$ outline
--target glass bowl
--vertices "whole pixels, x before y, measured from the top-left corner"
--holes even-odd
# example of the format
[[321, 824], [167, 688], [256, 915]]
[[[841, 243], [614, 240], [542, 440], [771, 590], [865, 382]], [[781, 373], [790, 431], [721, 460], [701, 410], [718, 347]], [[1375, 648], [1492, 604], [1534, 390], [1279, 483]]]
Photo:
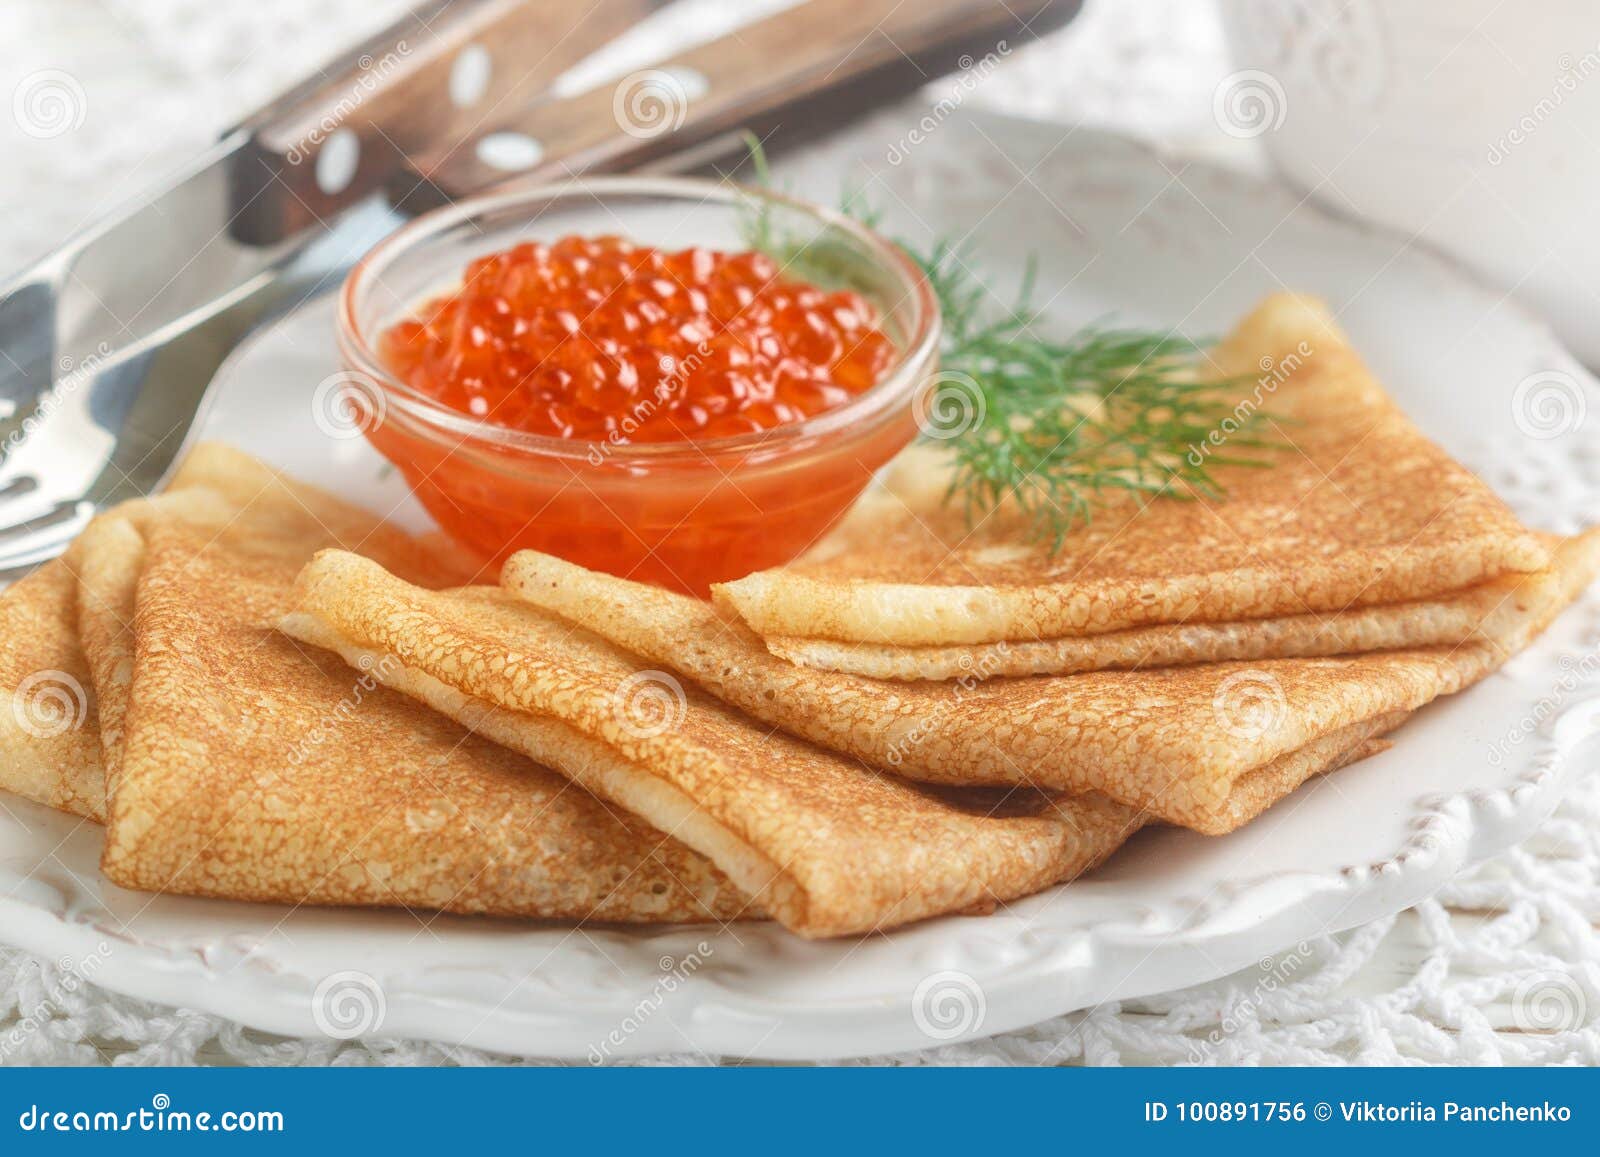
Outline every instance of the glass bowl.
[[[538, 549], [593, 568], [703, 596], [711, 584], [787, 562], [825, 533], [883, 465], [915, 436], [918, 401], [938, 367], [939, 317], [933, 292], [916, 264], [887, 240], [840, 214], [785, 197], [715, 182], [672, 178], [615, 178], [533, 188], [468, 200], [417, 218], [375, 246], [348, 274], [339, 303], [338, 342], [347, 375], [371, 393], [365, 436], [402, 472], [417, 497], [444, 529], [472, 548], [498, 561], [523, 548]], [[469, 261], [523, 242], [611, 234], [660, 248], [746, 249], [745, 231], [758, 211], [775, 235], [806, 246], [828, 277], [806, 277], [826, 289], [851, 288], [872, 303], [898, 357], [879, 383], [830, 411], [764, 431], [695, 441], [633, 445], [549, 437], [487, 423], [436, 401], [390, 374], [377, 352], [380, 335], [429, 301], [456, 288]]]

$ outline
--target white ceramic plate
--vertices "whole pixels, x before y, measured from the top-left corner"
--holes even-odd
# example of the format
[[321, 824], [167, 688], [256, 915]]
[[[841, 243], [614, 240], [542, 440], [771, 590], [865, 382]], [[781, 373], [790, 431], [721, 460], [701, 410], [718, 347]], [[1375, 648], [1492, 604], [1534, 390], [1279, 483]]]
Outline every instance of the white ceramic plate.
[[[114, 888], [98, 875], [99, 830], [8, 797], [0, 814], [0, 935], [126, 993], [207, 1011], [294, 1036], [326, 1031], [426, 1038], [521, 1054], [595, 1058], [686, 1051], [770, 1058], [831, 1058], [908, 1049], [1012, 1029], [1073, 1009], [1206, 981], [1321, 934], [1374, 919], [1414, 903], [1462, 867], [1523, 838], [1554, 806], [1565, 780], [1596, 757], [1596, 710], [1589, 691], [1600, 599], [1591, 595], [1505, 671], [1408, 722], [1394, 750], [1308, 786], [1250, 827], [1220, 840], [1175, 830], [1145, 831], [1091, 878], [1028, 899], [995, 916], [951, 918], [857, 941], [805, 943], [772, 926], [625, 931], [353, 910], [310, 910], [146, 896]], [[1365, 355], [1423, 426], [1493, 481], [1535, 525], [1570, 531], [1594, 502], [1600, 471], [1585, 408], [1594, 383], [1540, 326], [1437, 259], [1393, 238], [1327, 219], [1278, 189], [1212, 168], [1166, 162], [1125, 140], [995, 117], [947, 119], [898, 166], [882, 161], [904, 125], [881, 119], [788, 170], [797, 189], [828, 200], [854, 171], [904, 234], [965, 233], [983, 269], [1016, 272], [1030, 252], [1062, 325], [1105, 317], [1218, 333], [1265, 292], [1288, 285], [1329, 296]], [[384, 510], [405, 499], [397, 480], [361, 440], [329, 440], [313, 421], [312, 392], [335, 367], [327, 301], [260, 335], [232, 364], [203, 430]]]

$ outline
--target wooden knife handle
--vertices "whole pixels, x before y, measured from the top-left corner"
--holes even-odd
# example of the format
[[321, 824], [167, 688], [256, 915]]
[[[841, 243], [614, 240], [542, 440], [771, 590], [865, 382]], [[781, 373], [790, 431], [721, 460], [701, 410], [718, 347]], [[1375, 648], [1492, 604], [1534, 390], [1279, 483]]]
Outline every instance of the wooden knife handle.
[[245, 147], [235, 155], [230, 176], [235, 237], [250, 244], [269, 244], [327, 219], [393, 178], [414, 154], [447, 155], [451, 144], [473, 136], [488, 121], [522, 108], [544, 94], [553, 79], [661, 5], [665, 0], [427, 0], [408, 16], [326, 66], [233, 129], [249, 134]]
[[391, 187], [391, 200], [412, 211], [508, 182], [545, 181], [583, 172], [612, 172], [642, 167], [746, 128], [761, 137], [780, 131], [787, 139], [817, 135], [859, 114], [863, 108], [915, 89], [952, 70], [971, 72], [1009, 53], [1022, 41], [1066, 22], [1080, 7], [1080, 0], [812, 0], [572, 98], [518, 110], [486, 127], [475, 140], [424, 150], [413, 158], [413, 166], [426, 183], [404, 197], [404, 188]]

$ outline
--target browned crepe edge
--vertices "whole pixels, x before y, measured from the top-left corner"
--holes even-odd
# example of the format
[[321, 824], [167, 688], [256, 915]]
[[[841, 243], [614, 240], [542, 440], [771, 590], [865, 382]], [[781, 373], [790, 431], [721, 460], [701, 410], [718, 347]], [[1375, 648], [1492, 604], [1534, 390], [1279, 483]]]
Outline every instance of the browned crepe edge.
[[[576, 666], [517, 637], [517, 623], [556, 625], [501, 594], [498, 608], [484, 606], [485, 594], [432, 595], [403, 583], [357, 556], [326, 550], [300, 576], [299, 615], [285, 624], [292, 632], [339, 644], [343, 650], [399, 653], [404, 663], [468, 696], [508, 710], [524, 723], [524, 750], [604, 798], [625, 807], [712, 859], [746, 891], [759, 893], [775, 917], [802, 936], [828, 936], [864, 932], [1030, 893], [1081, 871], [1123, 840], [1133, 825], [1130, 810], [1100, 798], [1060, 797], [1039, 811], [992, 815], [999, 792], [963, 804], [937, 792], [914, 789], [792, 738], [768, 732], [704, 699], [685, 704], [686, 718], [667, 738], [631, 730], [618, 719], [610, 691], [590, 704], [583, 671], [592, 662], [634, 670], [616, 650], [586, 635], [561, 635], [562, 644], [577, 647]], [[833, 793], [827, 815], [771, 815], [763, 809], [777, 797], [805, 798], [820, 791]], [[762, 749], [771, 761], [764, 767], [725, 764], [729, 751], [746, 746]], [[784, 832], [794, 825], [837, 833], [832, 850]], [[842, 851], [887, 871], [871, 880], [851, 870], [833, 854]], [[971, 872], [932, 854], [946, 845], [958, 847]], [[774, 845], [801, 849], [771, 877]], [[928, 863], [915, 871], [895, 857], [895, 841]], [[821, 777], [799, 793], [776, 785], [799, 775]], [[745, 774], [761, 781], [754, 796], [738, 788]], [[712, 799], [685, 785], [715, 784]], [[539, 726], [553, 715], [568, 726], [562, 730]], [[700, 740], [733, 729], [732, 747], [720, 739]]]

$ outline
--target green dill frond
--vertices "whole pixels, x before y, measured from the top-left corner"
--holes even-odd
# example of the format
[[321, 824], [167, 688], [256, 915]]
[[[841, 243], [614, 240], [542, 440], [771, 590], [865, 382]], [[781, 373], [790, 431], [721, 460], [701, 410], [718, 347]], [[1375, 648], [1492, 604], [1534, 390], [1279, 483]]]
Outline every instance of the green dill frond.
[[[1091, 326], [1059, 340], [1037, 335], [1033, 299], [1037, 263], [1029, 260], [1015, 305], [996, 309], [986, 288], [967, 266], [964, 253], [944, 240], [924, 250], [897, 241], [923, 270], [939, 303], [943, 324], [940, 382], [969, 396], [958, 401], [971, 420], [944, 441], [956, 463], [946, 502], [960, 505], [974, 526], [1004, 505], [1021, 514], [1032, 539], [1059, 549], [1067, 532], [1089, 521], [1100, 500], [1117, 493], [1176, 500], [1224, 497], [1213, 471], [1219, 466], [1268, 466], [1264, 457], [1250, 454], [1275, 444], [1254, 431], [1264, 413], [1236, 408], [1240, 379], [1203, 379], [1202, 345], [1172, 332]], [[745, 240], [798, 274], [826, 284], [838, 274], [824, 254], [779, 237], [765, 205], [752, 213]], [[880, 219], [857, 187], [845, 195], [842, 210], [871, 227]], [[758, 142], [748, 138], [757, 179], [765, 186], [770, 176]], [[1207, 442], [1220, 429], [1227, 429], [1226, 453]]]

